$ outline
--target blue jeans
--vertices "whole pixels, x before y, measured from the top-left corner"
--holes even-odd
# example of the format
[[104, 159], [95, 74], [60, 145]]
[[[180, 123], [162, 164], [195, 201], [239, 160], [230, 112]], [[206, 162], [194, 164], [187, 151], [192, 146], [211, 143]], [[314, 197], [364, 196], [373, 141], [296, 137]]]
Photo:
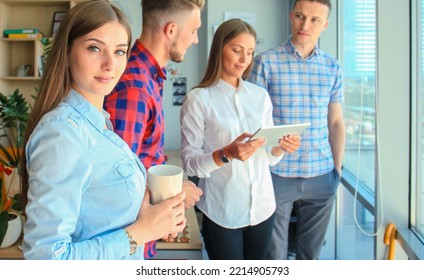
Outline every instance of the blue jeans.
[[326, 174], [310, 178], [292, 178], [282, 177], [272, 174], [277, 207], [275, 214], [275, 220], [271, 243], [266, 259], [287, 259], [288, 247], [288, 232], [291, 213], [294, 205], [296, 204], [296, 259], [318, 259], [324, 242], [326, 232], [331, 215], [335, 198], [336, 192], [340, 182], [340, 175], [336, 169]]
[[209, 259], [214, 260], [264, 260], [269, 247], [274, 221], [274, 214], [269, 218], [260, 224], [236, 229], [230, 229], [222, 227], [210, 220], [207, 216], [203, 214], [202, 233]]

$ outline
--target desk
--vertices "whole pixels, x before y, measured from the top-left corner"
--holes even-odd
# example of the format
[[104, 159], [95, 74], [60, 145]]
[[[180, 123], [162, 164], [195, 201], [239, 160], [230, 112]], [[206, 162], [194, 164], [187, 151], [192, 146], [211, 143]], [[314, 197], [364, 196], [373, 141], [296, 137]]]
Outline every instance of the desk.
[[23, 259], [23, 257], [22, 253], [18, 248], [18, 244], [19, 246], [22, 242], [22, 239], [20, 238], [15, 244], [9, 247], [5, 248], [0, 248], [0, 259]]
[[154, 259], [202, 259], [202, 241], [201, 241], [199, 228], [194, 208], [189, 208], [185, 213], [188, 225], [190, 229], [190, 243], [171, 242], [171, 243], [159, 241], [157, 244], [157, 253]]
[[[190, 243], [177, 243], [157, 242], [157, 254], [154, 259], [202, 259], [202, 245], [199, 228], [196, 216], [193, 208], [186, 210], [186, 215], [187, 223], [190, 228]], [[0, 259], [23, 259], [22, 252], [18, 248], [22, 241], [20, 238], [15, 244], [7, 248], [0, 248]]]
[[[185, 213], [187, 221], [187, 224], [190, 228], [190, 243], [175, 243], [157, 242], [157, 254], [153, 259], [202, 259], [202, 242], [200, 236], [200, 232], [198, 223], [194, 208], [189, 208]], [[176, 165], [176, 166], [182, 167], [181, 156], [181, 151], [177, 150], [168, 150], [164, 152], [168, 156], [166, 164]], [[186, 180], [188, 179], [186, 174], [184, 173], [183, 179]]]

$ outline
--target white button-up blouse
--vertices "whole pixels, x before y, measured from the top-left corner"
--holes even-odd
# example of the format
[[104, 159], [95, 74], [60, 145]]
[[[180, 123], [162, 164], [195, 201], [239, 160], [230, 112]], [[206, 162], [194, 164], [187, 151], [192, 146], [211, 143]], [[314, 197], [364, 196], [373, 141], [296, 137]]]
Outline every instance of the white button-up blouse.
[[241, 80], [237, 89], [222, 80], [212, 87], [206, 88], [197, 88], [190, 91], [184, 100], [181, 111], [182, 153], [183, 167], [188, 176], [196, 176], [200, 178], [199, 185], [204, 193], [197, 205], [200, 210], [213, 221], [221, 226], [234, 229], [252, 225], [256, 225], [266, 220], [274, 213], [276, 206], [269, 166], [277, 164], [283, 156], [275, 157], [271, 155], [270, 149], [260, 148], [246, 161], [234, 160], [221, 167], [217, 166], [212, 157], [213, 152], [231, 143], [244, 132], [254, 133], [260, 127], [273, 125], [271, 100], [266, 90], [249, 82]]

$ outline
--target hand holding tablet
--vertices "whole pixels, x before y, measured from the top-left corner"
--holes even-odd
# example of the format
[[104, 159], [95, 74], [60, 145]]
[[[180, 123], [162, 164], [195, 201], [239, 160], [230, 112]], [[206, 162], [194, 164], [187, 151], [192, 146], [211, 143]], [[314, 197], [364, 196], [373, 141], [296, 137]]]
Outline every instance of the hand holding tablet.
[[261, 147], [271, 147], [278, 146], [281, 138], [288, 135], [293, 134], [299, 134], [303, 132], [307, 128], [310, 126], [310, 123], [299, 123], [301, 124], [279, 125], [281, 126], [265, 127], [259, 128], [248, 141], [251, 141], [260, 138], [264, 138], [268, 141]]

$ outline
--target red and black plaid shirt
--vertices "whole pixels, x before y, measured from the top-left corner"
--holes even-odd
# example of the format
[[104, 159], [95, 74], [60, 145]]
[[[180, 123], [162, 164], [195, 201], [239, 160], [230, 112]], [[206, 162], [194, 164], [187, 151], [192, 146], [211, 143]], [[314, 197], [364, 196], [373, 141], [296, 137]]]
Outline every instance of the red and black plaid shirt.
[[[163, 82], [166, 78], [166, 72], [165, 68], [161, 68], [156, 60], [148, 50], [137, 40], [132, 48], [126, 69], [113, 91], [105, 99], [104, 108], [110, 115], [110, 119], [114, 127], [114, 131], [129, 145], [133, 152], [137, 154], [141, 161], [147, 169], [152, 166], [165, 163], [164, 150], [164, 117], [162, 104]], [[145, 245], [145, 259], [153, 257], [156, 253], [156, 240]]]

